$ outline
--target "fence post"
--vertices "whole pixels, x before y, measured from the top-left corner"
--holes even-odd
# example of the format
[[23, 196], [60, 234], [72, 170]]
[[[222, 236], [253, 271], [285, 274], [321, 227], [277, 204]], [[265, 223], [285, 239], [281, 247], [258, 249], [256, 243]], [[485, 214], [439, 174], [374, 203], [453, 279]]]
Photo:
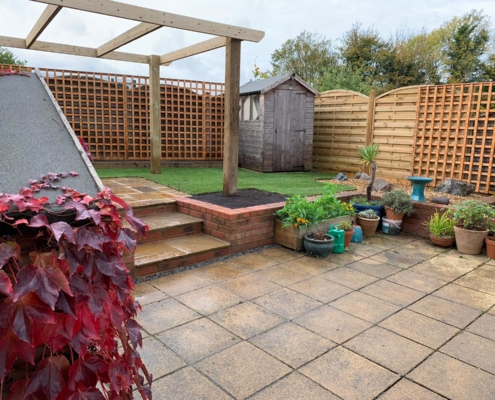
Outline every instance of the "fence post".
[[[375, 102], [376, 92], [373, 88], [370, 92], [368, 103], [367, 120], [366, 126], [365, 147], [373, 143], [374, 120], [375, 110]], [[365, 171], [368, 175], [370, 172], [370, 168], [368, 164], [365, 168]]]

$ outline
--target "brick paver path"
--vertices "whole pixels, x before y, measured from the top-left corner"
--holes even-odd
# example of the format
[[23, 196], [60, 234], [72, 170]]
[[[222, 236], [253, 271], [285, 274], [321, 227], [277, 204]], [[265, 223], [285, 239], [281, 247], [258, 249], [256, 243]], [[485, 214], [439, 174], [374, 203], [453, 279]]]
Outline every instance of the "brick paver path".
[[136, 285], [135, 295], [144, 307], [137, 320], [143, 325], [144, 346], [141, 353], [155, 380], [153, 386], [154, 399], [339, 399], [448, 399], [484, 400], [495, 399], [495, 262], [483, 256], [462, 255], [454, 250], [445, 251], [434, 247], [426, 240], [411, 236], [391, 237], [377, 236], [363, 244], [352, 244], [348, 252], [320, 260], [277, 246]]

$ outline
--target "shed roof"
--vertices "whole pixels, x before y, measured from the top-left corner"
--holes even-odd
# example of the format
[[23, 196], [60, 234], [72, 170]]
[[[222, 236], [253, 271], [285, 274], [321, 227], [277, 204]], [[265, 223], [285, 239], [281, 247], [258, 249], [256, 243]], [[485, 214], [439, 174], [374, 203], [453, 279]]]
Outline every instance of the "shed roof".
[[[288, 74], [284, 75], [281, 75], [261, 80], [251, 81], [245, 84], [240, 87], [240, 95], [254, 94], [259, 93], [265, 93], [272, 89], [289, 80], [292, 79], [292, 75]], [[302, 79], [295, 74], [293, 79], [302, 85], [315, 95], [319, 95], [319, 92], [317, 91]]]

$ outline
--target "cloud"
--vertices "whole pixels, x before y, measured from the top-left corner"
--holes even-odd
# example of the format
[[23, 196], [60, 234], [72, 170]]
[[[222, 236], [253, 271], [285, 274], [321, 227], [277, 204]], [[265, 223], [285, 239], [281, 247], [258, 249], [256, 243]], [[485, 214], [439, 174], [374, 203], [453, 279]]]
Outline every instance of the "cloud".
[[[173, 2], [164, 2], [160, 0], [119, 0], [127, 3], [183, 15], [266, 31], [265, 37], [260, 43], [242, 42], [241, 82], [247, 82], [252, 76], [254, 62], [263, 70], [270, 68], [270, 54], [288, 39], [295, 37], [304, 30], [319, 33], [335, 41], [358, 20], [366, 26], [374, 26], [384, 37], [388, 37], [402, 25], [411, 30], [433, 29], [455, 16], [468, 12], [472, 9], [483, 9], [486, 14], [495, 16], [495, 2], [491, 0], [418, 0], [414, 2], [403, 0], [304, 0], [240, 0], [184, 0]], [[73, 10], [63, 9], [43, 34], [41, 40], [91, 47], [97, 47], [134, 26], [136, 22]], [[12, 49], [19, 58], [28, 60], [30, 66], [147, 75], [149, 70], [146, 65]], [[223, 82], [225, 73], [224, 48], [175, 62], [169, 67], [162, 67], [161, 73], [164, 77]], [[212, 36], [169, 28], [162, 28], [126, 46], [120, 50], [142, 54], [162, 54], [206, 40]], [[45, 5], [25, 0], [0, 0], [0, 13], [2, 20], [0, 27], [0, 36], [26, 37], [44, 9]]]

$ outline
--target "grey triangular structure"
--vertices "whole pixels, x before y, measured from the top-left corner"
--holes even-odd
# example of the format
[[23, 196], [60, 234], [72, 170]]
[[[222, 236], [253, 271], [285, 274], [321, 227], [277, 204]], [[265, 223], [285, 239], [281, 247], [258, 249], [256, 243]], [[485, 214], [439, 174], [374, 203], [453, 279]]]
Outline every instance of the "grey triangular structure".
[[[53, 183], [54, 185], [67, 186], [92, 196], [96, 195], [103, 187], [103, 185], [70, 125], [38, 70], [29, 77], [14, 75], [0, 77], [0, 193], [18, 193], [21, 187], [29, 187], [29, 179], [37, 179], [43, 174], [75, 171], [80, 175], [76, 177], [69, 176]], [[61, 192], [57, 190], [43, 189], [38, 195], [46, 196], [53, 202]]]

